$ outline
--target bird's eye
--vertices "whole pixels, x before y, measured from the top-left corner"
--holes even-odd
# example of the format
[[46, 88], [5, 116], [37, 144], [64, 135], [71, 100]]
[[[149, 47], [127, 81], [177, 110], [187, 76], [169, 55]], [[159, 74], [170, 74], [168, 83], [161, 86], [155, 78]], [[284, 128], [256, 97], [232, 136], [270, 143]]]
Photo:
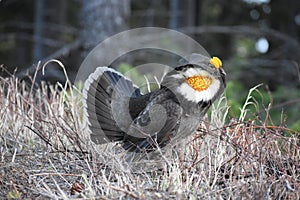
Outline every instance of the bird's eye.
[[176, 69], [174, 70], [178, 71], [182, 71], [183, 67], [184, 66], [179, 66], [174, 68]]
[[193, 68], [195, 67], [191, 64], [188, 64], [186, 65], [175, 67], [176, 72], [177, 71], [183, 71], [188, 69], [189, 68]]
[[194, 65], [190, 64], [184, 66], [188, 69], [189, 68], [194, 68]]

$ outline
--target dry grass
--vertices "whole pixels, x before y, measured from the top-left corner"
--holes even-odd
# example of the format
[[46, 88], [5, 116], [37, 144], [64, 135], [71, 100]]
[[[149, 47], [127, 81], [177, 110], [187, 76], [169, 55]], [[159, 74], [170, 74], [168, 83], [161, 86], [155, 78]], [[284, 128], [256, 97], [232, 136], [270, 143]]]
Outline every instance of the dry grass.
[[174, 150], [171, 154], [165, 154], [162, 162], [158, 165], [153, 161], [147, 161], [148, 169], [142, 165], [139, 170], [122, 160], [122, 157], [114, 153], [113, 145], [97, 146], [90, 141], [85, 123], [82, 119], [82, 105], [80, 99], [80, 93], [73, 85], [67, 89], [64, 85], [51, 86], [43, 85], [37, 89], [30, 88], [13, 77], [0, 79], [0, 87], [0, 199], [120, 199], [229, 199], [296, 199], [300, 199], [300, 147], [299, 134], [292, 131], [285, 127], [268, 124], [270, 119], [262, 119], [258, 116], [251, 120], [246, 119], [247, 106], [251, 102], [251, 92], [239, 119], [225, 124], [227, 106], [224, 98], [214, 105], [209, 125], [202, 125], [196, 134], [187, 140], [188, 144], [178, 152]]

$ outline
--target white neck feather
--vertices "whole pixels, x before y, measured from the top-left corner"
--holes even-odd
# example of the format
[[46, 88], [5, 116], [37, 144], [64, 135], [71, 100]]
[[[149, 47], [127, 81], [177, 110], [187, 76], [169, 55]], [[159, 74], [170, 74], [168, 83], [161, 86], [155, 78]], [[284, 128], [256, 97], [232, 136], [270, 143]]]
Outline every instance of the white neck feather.
[[220, 82], [218, 79], [214, 79], [211, 85], [205, 90], [201, 91], [197, 91], [195, 90], [185, 82], [180, 85], [177, 90], [177, 92], [178, 92], [184, 96], [187, 100], [198, 103], [199, 102], [204, 101], [208, 102], [206, 101], [212, 100], [217, 93], [220, 87]]

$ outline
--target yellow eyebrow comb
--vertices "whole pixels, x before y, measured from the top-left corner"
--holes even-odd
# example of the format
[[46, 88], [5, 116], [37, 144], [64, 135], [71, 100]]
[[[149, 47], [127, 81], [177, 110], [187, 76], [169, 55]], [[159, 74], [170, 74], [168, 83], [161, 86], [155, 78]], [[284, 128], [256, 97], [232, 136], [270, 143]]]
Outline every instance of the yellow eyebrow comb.
[[217, 69], [221, 67], [222, 67], [222, 61], [217, 57], [213, 57], [210, 59], [210, 63], [216, 67]]

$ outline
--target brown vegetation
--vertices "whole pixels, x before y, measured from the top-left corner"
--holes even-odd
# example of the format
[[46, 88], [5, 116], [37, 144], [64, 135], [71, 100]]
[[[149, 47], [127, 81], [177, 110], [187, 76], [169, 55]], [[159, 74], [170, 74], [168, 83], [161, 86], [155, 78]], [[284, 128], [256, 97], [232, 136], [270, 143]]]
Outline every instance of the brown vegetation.
[[300, 199], [300, 147], [299, 134], [285, 127], [268, 124], [268, 118], [262, 119], [258, 116], [252, 120], [242, 118], [225, 123], [227, 108], [225, 98], [214, 104], [209, 126], [201, 126], [196, 134], [190, 138], [187, 146], [178, 154], [174, 153], [164, 156], [164, 161], [159, 166], [147, 160], [148, 165], [152, 165], [151, 170], [144, 168], [130, 168], [131, 163], [126, 163], [121, 157], [114, 153], [114, 144], [109, 145], [97, 146], [90, 141], [85, 123], [82, 114], [82, 107], [80, 93], [75, 86], [65, 85], [48, 86], [45, 84], [37, 88], [29, 87], [13, 76], [0, 79], [0, 184], [0, 199], [67, 199], [71, 198], [80, 199], [116, 199], [121, 196], [126, 199], [234, 199], [242, 197], [249, 199]]

